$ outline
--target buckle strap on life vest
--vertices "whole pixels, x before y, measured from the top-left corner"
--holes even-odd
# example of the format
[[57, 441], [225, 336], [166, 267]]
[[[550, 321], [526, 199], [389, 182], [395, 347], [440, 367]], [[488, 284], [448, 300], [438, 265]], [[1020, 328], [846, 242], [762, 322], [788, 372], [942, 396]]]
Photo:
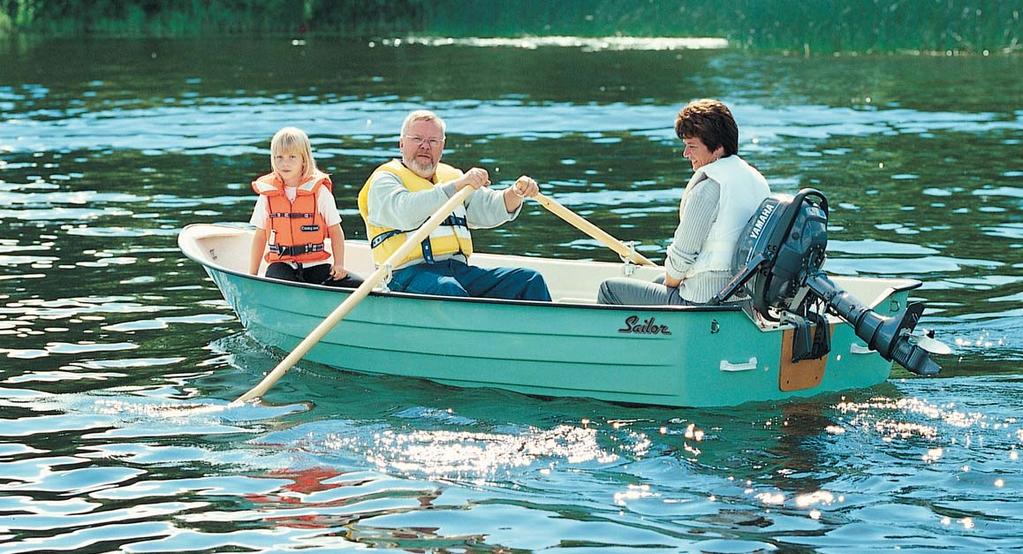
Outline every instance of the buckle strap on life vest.
[[[435, 259], [432, 250], [432, 244], [428, 237], [421, 242], [421, 250], [423, 258], [425, 262], [431, 264], [435, 263]], [[452, 214], [442, 222], [442, 225], [467, 227], [467, 217], [459, 217]], [[459, 245], [459, 253], [463, 253]]]
[[269, 215], [270, 218], [310, 218], [314, 217], [315, 213], [287, 212], [271, 212]]
[[308, 253], [319, 252], [324, 250], [324, 243], [318, 243], [316, 244], [310, 244], [290, 246], [283, 246], [275, 244], [272, 244], [268, 247], [270, 252], [283, 256], [296, 256]]
[[[377, 235], [371, 239], [371, 249], [377, 247], [393, 236], [409, 232], [413, 232], [416, 230], [406, 231], [393, 229]], [[423, 258], [426, 263], [436, 263], [432, 251], [432, 247], [429, 236], [421, 242], [421, 249]], [[466, 217], [459, 217], [452, 214], [441, 223], [441, 225], [468, 227]]]
[[406, 231], [392, 229], [392, 230], [377, 235], [371, 239], [371, 248], [375, 248], [377, 247], [388, 239], [392, 237], [406, 232]]
[[453, 226], [468, 227], [466, 217], [459, 217], [452, 214], [440, 224], [444, 225]]
[[[377, 247], [391, 237], [408, 232], [410, 233], [415, 231], [419, 227], [408, 231], [393, 229], [377, 235], [371, 239], [371, 248], [375, 248]], [[458, 217], [452, 214], [440, 224], [443, 225], [467, 227], [467, 218], [463, 217]]]

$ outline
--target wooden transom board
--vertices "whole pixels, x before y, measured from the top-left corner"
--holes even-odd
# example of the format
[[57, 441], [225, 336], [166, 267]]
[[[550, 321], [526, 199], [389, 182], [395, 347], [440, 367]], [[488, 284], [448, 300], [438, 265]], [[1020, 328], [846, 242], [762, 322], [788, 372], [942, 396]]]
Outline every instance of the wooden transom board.
[[[781, 358], [779, 368], [779, 387], [781, 391], [796, 391], [816, 387], [821, 384], [827, 362], [830, 357], [830, 353], [818, 359], [808, 359], [792, 363], [792, 349], [794, 329], [789, 329], [784, 331], [782, 338]], [[829, 333], [833, 338], [835, 323], [829, 326]], [[816, 332], [816, 326], [811, 326], [811, 333]]]

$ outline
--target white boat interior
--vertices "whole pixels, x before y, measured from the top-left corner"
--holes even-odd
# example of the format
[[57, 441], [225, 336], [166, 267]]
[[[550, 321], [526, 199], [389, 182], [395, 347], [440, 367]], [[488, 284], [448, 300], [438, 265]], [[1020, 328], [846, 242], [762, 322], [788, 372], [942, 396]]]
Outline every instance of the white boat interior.
[[[620, 263], [477, 253], [472, 254], [471, 263], [483, 267], [509, 266], [532, 268], [542, 273], [547, 281], [554, 303], [595, 304], [599, 283], [608, 278], [628, 276], [651, 281], [663, 272], [663, 268]], [[247, 273], [253, 230], [240, 226], [199, 224], [187, 226], [182, 232], [178, 242], [185, 253], [200, 262], [236, 273]], [[831, 276], [833, 281], [867, 306], [874, 308], [894, 291], [916, 287], [918, 282], [906, 279], [891, 279], [839, 276]], [[370, 275], [374, 270], [367, 242], [348, 240], [345, 247], [346, 266], [348, 270], [364, 276]], [[759, 323], [762, 329], [778, 327], [761, 319]], [[265, 261], [259, 270], [261, 275], [265, 270]]]

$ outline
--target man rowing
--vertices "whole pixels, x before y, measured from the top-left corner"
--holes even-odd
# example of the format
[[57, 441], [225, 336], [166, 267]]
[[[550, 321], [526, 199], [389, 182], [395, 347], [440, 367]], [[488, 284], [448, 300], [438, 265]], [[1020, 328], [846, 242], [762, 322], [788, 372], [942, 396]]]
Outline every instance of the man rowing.
[[452, 296], [548, 301], [551, 297], [543, 276], [533, 269], [501, 267], [486, 269], [468, 264], [473, 248], [470, 228], [494, 228], [516, 218], [525, 198], [535, 196], [539, 191], [536, 181], [524, 174], [511, 186], [499, 191], [490, 188], [489, 174], [485, 169], [474, 167], [465, 172], [441, 162], [446, 135], [446, 124], [432, 111], [418, 110], [410, 113], [404, 120], [399, 138], [400, 160], [394, 159], [380, 166], [370, 175], [359, 194], [358, 205], [366, 226], [374, 263], [380, 265], [404, 243], [406, 239], [452, 196], [465, 187], [476, 189], [466, 201], [416, 249], [394, 264], [390, 289], [395, 291]]

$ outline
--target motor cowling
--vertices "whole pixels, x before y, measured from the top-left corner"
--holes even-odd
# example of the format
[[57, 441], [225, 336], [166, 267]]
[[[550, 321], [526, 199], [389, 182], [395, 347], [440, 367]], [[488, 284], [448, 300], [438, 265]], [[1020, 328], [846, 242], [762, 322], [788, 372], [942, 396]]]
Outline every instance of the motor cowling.
[[[755, 311], [767, 320], [794, 323], [793, 361], [826, 355], [830, 347], [825, 316], [829, 312], [837, 315], [852, 325], [857, 335], [887, 360], [895, 360], [914, 373], [933, 376], [941, 367], [931, 360], [926, 351], [911, 342], [910, 336], [923, 310], [923, 304], [914, 303], [895, 316], [885, 318], [861, 303], [828, 278], [821, 268], [826, 258], [828, 210], [827, 199], [818, 189], [801, 189], [795, 196], [774, 195], [764, 200], [750, 219], [740, 236], [733, 262], [735, 276], [711, 302], [717, 303], [743, 292], [750, 296]], [[810, 326], [816, 326], [816, 336], [810, 337]]]
[[757, 264], [758, 274], [752, 275], [745, 285], [746, 291], [752, 299], [756, 310], [769, 319], [777, 320], [772, 314], [772, 307], [786, 306], [796, 296], [808, 275], [820, 270], [826, 258], [828, 206], [822, 193], [813, 189], [804, 189], [795, 196], [776, 195], [766, 198], [747, 224], [740, 238], [733, 262], [733, 271], [738, 275], [755, 259], [771, 262]]

